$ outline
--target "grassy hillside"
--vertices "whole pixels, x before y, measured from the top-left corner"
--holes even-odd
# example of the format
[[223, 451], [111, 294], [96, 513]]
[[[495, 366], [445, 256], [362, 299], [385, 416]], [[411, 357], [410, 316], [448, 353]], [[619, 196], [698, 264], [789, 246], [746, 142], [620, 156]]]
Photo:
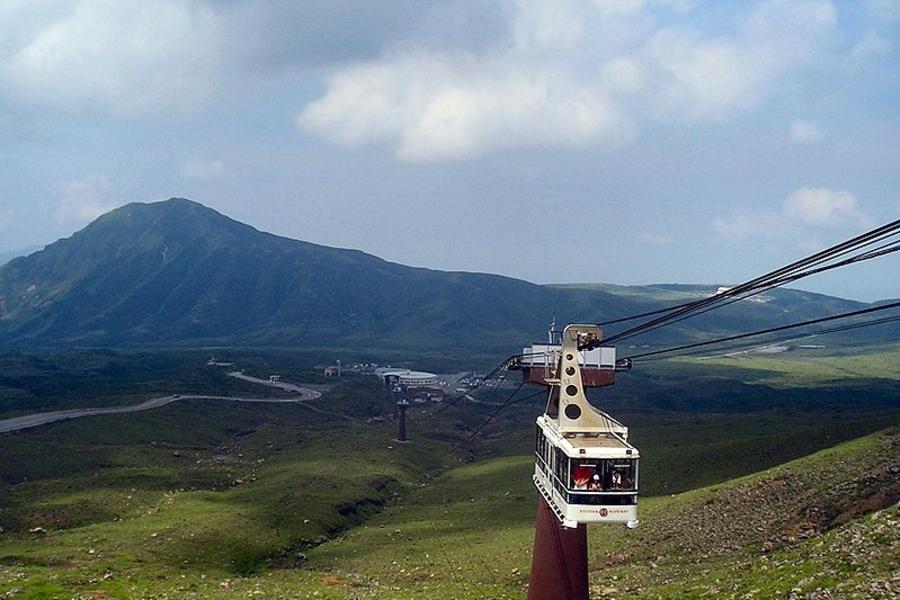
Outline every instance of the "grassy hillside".
[[[0, 436], [0, 598], [208, 597], [415, 598], [426, 587], [430, 598], [521, 598], [528, 571], [535, 497], [530, 483], [532, 422], [541, 401], [515, 407], [502, 414], [477, 442], [460, 449], [455, 445], [483, 420], [487, 407], [462, 404], [429, 419], [430, 408], [410, 412], [411, 445], [392, 442], [391, 403], [376, 379], [360, 378], [337, 387], [318, 402], [338, 415], [322, 415], [301, 406], [255, 406], [216, 402], [185, 402], [142, 414], [88, 418]], [[775, 535], [789, 523], [750, 511], [761, 523], [738, 520], [733, 528], [734, 549], [705, 544], [703, 531], [728, 530], [717, 509], [752, 493], [746, 486], [786, 471], [775, 471], [733, 483], [725, 482], [899, 422], [895, 404], [877, 402], [820, 406], [817, 413], [791, 407], [798, 397], [790, 394], [767, 408], [736, 407], [725, 398], [718, 401], [718, 412], [662, 408], [668, 393], [639, 381], [648, 394], [641, 403], [626, 401], [632, 390], [604, 396], [632, 428], [632, 438], [642, 451], [643, 531], [593, 529], [592, 563], [598, 587], [615, 575], [613, 587], [650, 598], [715, 584], [708, 576], [762, 558], [756, 546], [772, 540], [768, 557], [784, 551], [787, 560], [799, 560], [801, 546], [785, 544]], [[856, 484], [862, 473], [877, 473], [887, 457], [897, 458], [896, 447], [878, 435], [836, 450], [839, 461], [824, 455], [781, 468], [806, 473], [785, 493], [761, 500], [765, 507], [788, 503], [790, 516], [821, 500], [830, 507], [869, 490]], [[727, 387], [711, 387], [690, 370], [681, 373], [681, 395], [704, 395], [707, 408], [721, 390], [745, 385], [745, 399], [772, 395], [774, 387], [742, 384], [735, 376], [748, 371], [730, 368]], [[679, 553], [693, 556], [690, 564], [658, 560]], [[677, 548], [686, 534], [697, 547]], [[684, 518], [698, 510], [709, 523]], [[376, 414], [388, 417], [384, 423], [363, 421]], [[823, 494], [827, 486], [840, 491], [839, 498]], [[871, 522], [874, 529], [884, 526], [881, 515]], [[853, 518], [853, 527], [871, 523]]]
[[[865, 597], [890, 597], [889, 595], [864, 595], [871, 589], [883, 589], [897, 576], [894, 567], [900, 558], [898, 432], [873, 435], [752, 476], [674, 496], [646, 498], [641, 507], [642, 529], [592, 527], [589, 536], [593, 597], [619, 596], [643, 598], [707, 597], [734, 594], [739, 597], [756, 589], [759, 597], [787, 596], [794, 588], [798, 597], [820, 588], [852, 589]], [[326, 544], [311, 553], [311, 566], [327, 571], [340, 564], [339, 572], [366, 572], [371, 579], [362, 586], [361, 598], [417, 598], [418, 589], [427, 589], [431, 598], [525, 597], [535, 500], [527, 485], [531, 459], [523, 458], [494, 459], [449, 472], [402, 507], [391, 507], [365, 530], [354, 530], [340, 544]], [[383, 594], [374, 581], [391, 590]], [[867, 514], [881, 508], [887, 509], [874, 515]]]
[[[106, 350], [74, 350], [69, 352], [49, 353], [0, 351], [0, 418], [45, 411], [100, 406], [135, 404], [147, 399], [170, 394], [219, 394], [250, 397], [264, 397], [277, 395], [276, 391], [228, 377], [224, 368], [206, 366], [210, 352], [193, 351], [177, 352], [126, 352]], [[300, 374], [297, 368], [290, 373], [295, 376]], [[252, 366], [262, 366], [259, 358]]]
[[[61, 588], [84, 589], [85, 582], [115, 572], [117, 594], [129, 589], [153, 590], [184, 573], [214, 573], [225, 578], [256, 573], [283, 561], [295, 561], [296, 553], [362, 521], [402, 490], [417, 483], [425, 473], [444, 470], [453, 453], [424, 443], [395, 449], [383, 442], [391, 436], [385, 429], [325, 416], [300, 406], [257, 406], [198, 402], [173, 406], [132, 419], [92, 418], [3, 436], [0, 526], [4, 529], [0, 562], [6, 566], [2, 579], [22, 569], [38, 576], [25, 597], [50, 597]], [[341, 393], [336, 393], [332, 408], [339, 407]]]
[[821, 349], [801, 349], [773, 356], [754, 354], [702, 359], [680, 359], [671, 361], [675, 365], [689, 365], [692, 369], [729, 368], [753, 372], [763, 376], [754, 378], [765, 383], [785, 387], [848, 383], [857, 383], [861, 380], [900, 381], [900, 370], [896, 369], [900, 361], [900, 347], [894, 345], [868, 349], [864, 352], [825, 348]]
[[[362, 349], [334, 351], [288, 348], [209, 348], [176, 350], [168, 349], [77, 349], [58, 351], [0, 351], [0, 419], [27, 413], [83, 407], [135, 404], [148, 398], [171, 394], [217, 394], [254, 397], [278, 396], [278, 391], [226, 377], [228, 370], [241, 368], [262, 377], [278, 374], [295, 383], [325, 384], [334, 382], [314, 367], [342, 359], [345, 364], [380, 362], [439, 372], [479, 369], [496, 362], [498, 356], [470, 352], [463, 360], [439, 351], [417, 353], [399, 350], [380, 352]], [[208, 366], [207, 362], [211, 356], [239, 367]]]
[[[256, 480], [231, 488], [224, 479], [221, 491], [117, 491], [101, 484], [93, 494], [119, 510], [115, 517], [80, 525], [72, 523], [47, 527], [49, 533], [18, 531], [4, 533], [0, 589], [9, 598], [89, 597], [94, 598], [158, 597], [417, 598], [524, 598], [536, 500], [529, 481], [530, 457], [496, 458], [448, 470], [431, 479], [441, 466], [427, 447], [387, 447], [382, 443], [356, 442], [337, 468], [329, 468], [333, 455], [298, 458], [291, 452], [275, 465], [254, 469]], [[897, 431], [869, 436], [770, 470], [682, 494], [643, 499], [641, 506], [642, 529], [592, 527], [590, 535], [591, 579], [595, 597], [674, 598], [756, 593], [761, 597], [814, 597], [815, 589], [842, 589], [846, 597], [888, 598], [894, 576], [900, 546], [896, 500], [900, 498]], [[76, 494], [38, 505], [39, 512], [84, 500]], [[258, 460], [251, 444], [238, 446], [247, 462]], [[346, 515], [338, 519], [320, 506], [343, 507]], [[355, 502], [338, 502], [338, 495], [358, 492]], [[385, 465], [393, 465], [387, 485], [383, 479]], [[366, 450], [369, 460], [356, 459], [357, 450]]]

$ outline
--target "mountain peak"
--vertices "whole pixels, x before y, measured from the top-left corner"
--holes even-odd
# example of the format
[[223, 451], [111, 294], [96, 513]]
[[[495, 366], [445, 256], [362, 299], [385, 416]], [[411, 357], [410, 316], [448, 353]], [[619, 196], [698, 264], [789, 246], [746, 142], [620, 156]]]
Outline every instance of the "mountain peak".
[[182, 214], [191, 213], [200, 214], [204, 213], [217, 215], [222, 218], [228, 218], [215, 210], [195, 201], [180, 197], [173, 197], [165, 200], [150, 202], [132, 202], [112, 210], [99, 217], [98, 221], [109, 217], [115, 218], [123, 216], [131, 217], [154, 216], [170, 213], [178, 213]]
[[212, 213], [224, 217], [222, 214], [203, 204], [187, 198], [181, 197], [172, 197], [164, 200], [146, 203], [134, 203], [145, 207], [149, 210], [156, 211], [198, 211]]
[[237, 235], [243, 236], [259, 232], [250, 226], [236, 221], [202, 204], [186, 198], [173, 197], [166, 200], [151, 202], [133, 202], [112, 210], [99, 217], [85, 228], [73, 235], [73, 238], [105, 238], [110, 236], [121, 241], [128, 237], [145, 239], [152, 237], [169, 242], [178, 241], [186, 243], [193, 239], [204, 236]]

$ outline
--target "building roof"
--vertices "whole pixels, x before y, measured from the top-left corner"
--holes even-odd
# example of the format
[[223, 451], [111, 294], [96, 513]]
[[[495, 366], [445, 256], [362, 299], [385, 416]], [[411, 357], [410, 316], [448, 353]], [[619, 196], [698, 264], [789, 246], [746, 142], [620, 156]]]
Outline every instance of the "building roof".
[[381, 377], [394, 376], [401, 377], [407, 379], [433, 379], [437, 378], [437, 375], [431, 373], [418, 371], [414, 371], [406, 369], [398, 369], [394, 370], [391, 370], [381, 373]]

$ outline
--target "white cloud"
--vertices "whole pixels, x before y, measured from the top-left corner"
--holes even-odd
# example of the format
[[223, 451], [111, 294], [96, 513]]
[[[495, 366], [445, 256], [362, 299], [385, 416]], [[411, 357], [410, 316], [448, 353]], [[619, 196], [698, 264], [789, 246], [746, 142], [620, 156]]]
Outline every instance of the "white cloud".
[[104, 199], [109, 193], [111, 186], [108, 180], [102, 176], [90, 175], [81, 180], [70, 181], [62, 184], [59, 188], [60, 198], [54, 217], [57, 223], [67, 225], [71, 224], [80, 225], [93, 220], [117, 206]]
[[871, 226], [872, 221], [859, 206], [859, 202], [855, 195], [848, 191], [823, 188], [803, 187], [788, 195], [779, 209], [759, 207], [750, 209], [739, 207], [729, 215], [717, 217], [713, 222], [713, 227], [717, 234], [736, 239], [759, 238], [793, 238], [800, 243], [811, 243], [811, 237], [817, 232], [830, 229], [845, 229]]
[[848, 191], [805, 187], [794, 192], [787, 197], [784, 203], [783, 212], [786, 217], [804, 225], [819, 227], [837, 227], [867, 223], [869, 219], [860, 211], [856, 196]]
[[260, 88], [265, 84], [296, 85], [298, 72], [310, 76], [318, 67], [371, 57], [398, 40], [415, 39], [424, 44], [458, 43], [457, 38], [484, 45], [493, 42], [505, 14], [503, 4], [489, 0], [393, 0], [388, 4], [362, 0], [268, 0], [263, 3], [227, 0], [0, 0], [0, 98], [13, 100], [24, 108], [32, 106], [111, 112], [126, 116], [195, 112]]
[[198, 158], [194, 158], [187, 161], [181, 168], [181, 174], [185, 179], [208, 180], [218, 179], [227, 174], [225, 164], [220, 160], [205, 160]]
[[627, 94], [640, 92], [647, 84], [643, 66], [635, 59], [627, 57], [616, 57], [604, 64], [600, 71], [600, 82], [603, 87], [614, 92]]
[[[553, 50], [574, 48], [581, 40], [586, 26], [583, 11], [573, 3], [555, 0], [532, 0], [529, 10], [519, 10], [513, 24], [513, 35], [515, 44], [521, 48], [530, 48], [536, 50]], [[599, 5], [602, 0], [597, 0]]]
[[[338, 69], [327, 79], [325, 95], [304, 107], [296, 117], [300, 130], [352, 148], [374, 143], [390, 146], [401, 160], [445, 160], [473, 158], [504, 150], [545, 146], [614, 146], [633, 139], [637, 123], [649, 106], [663, 120], [720, 120], [737, 111], [752, 109], [772, 94], [781, 76], [811, 58], [835, 24], [835, 8], [829, 0], [769, 0], [760, 3], [744, 17], [732, 37], [711, 37], [683, 28], [658, 28], [648, 2], [596, 0], [591, 4], [569, 0], [516, 1], [509, 43], [492, 51], [444, 53], [403, 47], [378, 59]], [[656, 2], [652, 4], [688, 12], [693, 6], [692, 2]]]
[[852, 57], [858, 60], [862, 60], [873, 57], [883, 57], [891, 54], [893, 50], [892, 43], [873, 30], [869, 30], [854, 46], [851, 52]]
[[574, 146], [598, 142], [615, 144], [631, 138], [631, 124], [601, 89], [579, 86], [567, 78], [548, 69], [533, 70], [505, 61], [461, 61], [437, 56], [397, 56], [373, 65], [364, 65], [342, 70], [329, 81], [329, 91], [323, 98], [307, 106], [296, 119], [302, 129], [351, 147], [373, 142], [392, 145], [401, 159], [415, 161], [471, 158], [501, 149], [541, 146]]
[[648, 45], [647, 50], [650, 60], [661, 72], [661, 93], [658, 99], [658, 108], [664, 113], [685, 115], [692, 119], [721, 118], [733, 110], [749, 108], [756, 104], [764, 92], [767, 79], [763, 63], [755, 61], [738, 45], [726, 40], [708, 40], [693, 32], [671, 29], [657, 33]]
[[645, 4], [643, 0], [594, 0], [594, 4], [603, 16], [609, 16], [626, 15], [638, 13], [643, 9]]
[[789, 131], [790, 139], [797, 143], [807, 143], [820, 141], [823, 137], [818, 125], [814, 121], [800, 120], [796, 120], [791, 123]]
[[[819, 34], [822, 30], [832, 28], [837, 23], [837, 9], [831, 0], [767, 0], [759, 3], [751, 14], [747, 24], [747, 32], [752, 36], [760, 37], [789, 35], [794, 41], [807, 42], [806, 36]], [[780, 44], [787, 40], [779, 39]]]
[[[295, 119], [300, 130], [352, 148], [374, 143], [388, 146], [403, 160], [445, 160], [473, 158], [508, 149], [592, 145], [607, 148], [633, 139], [642, 113], [651, 105], [656, 115], [667, 120], [720, 120], [736, 111], [752, 109], [770, 95], [780, 76], [809, 58], [835, 23], [834, 7], [828, 0], [770, 0], [761, 3], [744, 18], [735, 36], [713, 38], [682, 28], [658, 28], [649, 4], [642, 1], [596, 0], [591, 4], [569, 0], [516, 1], [509, 42], [485, 52], [443, 52], [405, 46], [374, 60], [337, 69], [327, 78], [325, 95], [303, 107]], [[652, 4], [688, 12], [692, 2], [656, 2]]]
[[657, 7], [669, 10], [681, 14], [685, 14], [691, 11], [698, 4], [699, 0], [594, 0], [594, 3], [603, 15], [610, 15], [635, 14], [648, 7]]
[[829, 0], [768, 0], [757, 5], [741, 25], [738, 34], [728, 37], [706, 37], [695, 31], [676, 27], [665, 28], [656, 32], [645, 50], [649, 63], [658, 70], [660, 91], [656, 107], [664, 115], [685, 116], [691, 119], [722, 119], [732, 112], [750, 109], [772, 94], [776, 83], [786, 72], [808, 60], [820, 45], [823, 38], [836, 24], [835, 8]]
[[699, 2], [699, 0], [652, 0], [652, 4], [669, 9], [680, 14], [686, 14], [693, 10]]
[[781, 237], [789, 231], [783, 215], [776, 211], [763, 209], [753, 209], [739, 208], [727, 216], [716, 217], [713, 222], [713, 227], [716, 233], [724, 237], [740, 239], [761, 237], [762, 238], [770, 238]]
[[37, 103], [84, 106], [99, 105], [117, 112], [139, 112], [160, 106], [187, 108], [207, 97], [213, 90], [211, 74], [217, 67], [216, 26], [214, 12], [201, 3], [166, 0], [147, 2], [140, 0], [78, 0], [72, 3], [71, 10], [51, 20], [13, 54], [5, 69], [6, 78], [18, 93]]
[[[363, 0], [297, 2], [274, 0], [262, 11], [248, 3], [207, 0], [10, 0], [0, 11], [14, 27], [0, 23], [0, 85], [32, 105], [91, 109], [123, 114], [197, 111], [235, 87], [266, 74], [270, 67], [325, 66], [327, 70], [300, 70], [300, 76], [325, 73], [326, 93], [303, 107], [297, 121], [303, 130], [346, 145], [378, 143], [390, 146], [400, 158], [416, 160], [468, 158], [508, 149], [541, 146], [611, 146], [633, 138], [636, 124], [649, 113], [667, 120], [723, 119], [736, 111], [751, 109], [774, 93], [779, 77], [808, 58], [835, 23], [835, 8], [829, 0], [766, 0], [748, 8], [732, 33], [715, 37], [680, 27], [660, 27], [664, 19], [693, 10], [697, 0], [506, 0], [499, 9], [496, 2], [464, 2], [450, 8], [408, 0], [396, 0], [389, 9]], [[434, 35], [432, 18], [448, 12], [458, 16], [460, 22]], [[450, 31], [464, 23], [467, 30], [490, 20], [481, 33], [466, 37]]]

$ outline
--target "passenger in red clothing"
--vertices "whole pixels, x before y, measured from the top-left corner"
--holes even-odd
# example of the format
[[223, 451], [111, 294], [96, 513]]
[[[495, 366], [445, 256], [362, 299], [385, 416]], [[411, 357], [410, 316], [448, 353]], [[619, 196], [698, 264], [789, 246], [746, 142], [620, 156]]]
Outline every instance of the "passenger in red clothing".
[[572, 481], [575, 490], [583, 490], [587, 488], [590, 479], [593, 472], [593, 470], [589, 468], [575, 465], [572, 469]]

